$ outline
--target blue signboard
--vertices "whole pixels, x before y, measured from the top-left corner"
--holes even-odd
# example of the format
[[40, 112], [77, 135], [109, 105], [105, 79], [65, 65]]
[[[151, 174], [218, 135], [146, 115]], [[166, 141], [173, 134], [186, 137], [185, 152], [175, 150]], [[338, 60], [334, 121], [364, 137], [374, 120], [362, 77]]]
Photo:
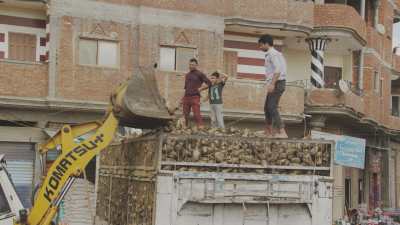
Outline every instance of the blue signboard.
[[311, 131], [311, 135], [313, 139], [320, 139], [331, 140], [335, 141], [335, 163], [339, 165], [364, 169], [365, 159], [365, 149], [366, 143], [365, 139], [356, 138], [342, 135], [337, 135], [321, 132], [315, 131]]

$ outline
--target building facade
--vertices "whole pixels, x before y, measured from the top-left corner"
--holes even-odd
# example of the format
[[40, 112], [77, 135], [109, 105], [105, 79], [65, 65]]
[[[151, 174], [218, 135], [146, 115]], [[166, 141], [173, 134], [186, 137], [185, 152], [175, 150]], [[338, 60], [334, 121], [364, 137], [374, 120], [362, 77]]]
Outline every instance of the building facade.
[[[1, 0], [0, 5], [0, 97], [0, 154], [6, 153], [16, 179], [16, 187], [28, 192], [38, 183], [42, 174], [37, 145], [64, 124], [73, 124], [102, 118], [109, 96], [113, 88], [133, 75], [134, 68], [140, 66], [155, 67], [159, 90], [168, 103], [173, 104], [182, 96], [184, 76], [190, 58], [195, 57], [199, 59], [201, 69], [208, 74], [218, 69], [226, 72], [231, 77], [224, 90], [224, 109], [226, 124], [259, 129], [263, 128], [263, 109], [265, 90], [263, 79], [264, 53], [258, 50], [257, 40], [260, 35], [267, 33], [274, 36], [276, 48], [285, 55], [288, 65], [287, 88], [281, 102], [281, 111], [290, 137], [304, 137], [312, 129], [367, 139], [365, 169], [358, 169], [335, 166], [334, 219], [341, 218], [345, 210], [365, 205], [370, 209], [378, 207], [391, 208], [400, 207], [400, 79], [400, 56], [393, 53], [393, 45], [393, 27], [400, 19], [400, 0], [394, 0], [225, 0], [174, 0], [167, 1], [115, 0], [58, 0], [34, 1]], [[317, 72], [323, 72], [324, 88], [313, 88], [309, 77]], [[345, 80], [350, 90], [344, 91], [339, 89], [339, 80]], [[208, 116], [208, 107], [205, 103], [202, 107], [203, 115]], [[315, 60], [316, 50], [323, 60]], [[29, 196], [25, 196], [25, 204], [30, 204]]]

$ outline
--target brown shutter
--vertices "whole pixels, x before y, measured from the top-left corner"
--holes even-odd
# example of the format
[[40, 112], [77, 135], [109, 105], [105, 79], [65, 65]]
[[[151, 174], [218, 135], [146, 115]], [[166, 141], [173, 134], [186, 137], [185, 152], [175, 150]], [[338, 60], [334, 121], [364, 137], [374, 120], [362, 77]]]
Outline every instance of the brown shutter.
[[13, 33], [9, 33], [9, 59], [25, 61], [36, 61], [36, 36], [34, 35], [29, 34]]

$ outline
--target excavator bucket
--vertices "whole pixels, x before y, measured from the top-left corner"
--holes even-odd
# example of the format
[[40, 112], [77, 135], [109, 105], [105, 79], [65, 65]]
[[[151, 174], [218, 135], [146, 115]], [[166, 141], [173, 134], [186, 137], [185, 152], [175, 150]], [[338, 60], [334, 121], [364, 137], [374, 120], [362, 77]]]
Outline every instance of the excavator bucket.
[[128, 81], [126, 87], [125, 86], [119, 94], [118, 92], [114, 104], [114, 112], [116, 116], [120, 121], [120, 125], [130, 127], [145, 129], [152, 129], [164, 126], [174, 118], [169, 113], [165, 101], [161, 96], [157, 86], [154, 69], [140, 67], [135, 70], [133, 75]]

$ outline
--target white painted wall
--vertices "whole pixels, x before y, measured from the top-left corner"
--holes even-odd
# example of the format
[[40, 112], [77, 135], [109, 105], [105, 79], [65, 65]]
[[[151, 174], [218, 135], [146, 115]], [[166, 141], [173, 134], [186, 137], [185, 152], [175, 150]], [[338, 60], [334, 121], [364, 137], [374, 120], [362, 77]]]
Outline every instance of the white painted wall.
[[36, 19], [41, 19], [46, 20], [46, 12], [43, 10], [37, 10], [24, 8], [20, 8], [5, 6], [4, 5], [0, 7], [0, 15], [4, 15], [11, 16]]
[[304, 50], [305, 51], [297, 50], [285, 49], [284, 48], [283, 53], [287, 61], [288, 68], [288, 72], [287, 81], [291, 81], [306, 80], [310, 78], [311, 73], [310, 64], [311, 60], [311, 56], [309, 52]]
[[[310, 79], [311, 70], [310, 65], [311, 59], [311, 55], [308, 50], [304, 50], [284, 49], [283, 53], [286, 58], [288, 66], [288, 73], [287, 80], [289, 81], [306, 80]], [[345, 80], [351, 80], [352, 76], [352, 59], [351, 55], [337, 55], [333, 54], [325, 53], [325, 57], [324, 61], [326, 66], [338, 67], [342, 68], [342, 75]]]

